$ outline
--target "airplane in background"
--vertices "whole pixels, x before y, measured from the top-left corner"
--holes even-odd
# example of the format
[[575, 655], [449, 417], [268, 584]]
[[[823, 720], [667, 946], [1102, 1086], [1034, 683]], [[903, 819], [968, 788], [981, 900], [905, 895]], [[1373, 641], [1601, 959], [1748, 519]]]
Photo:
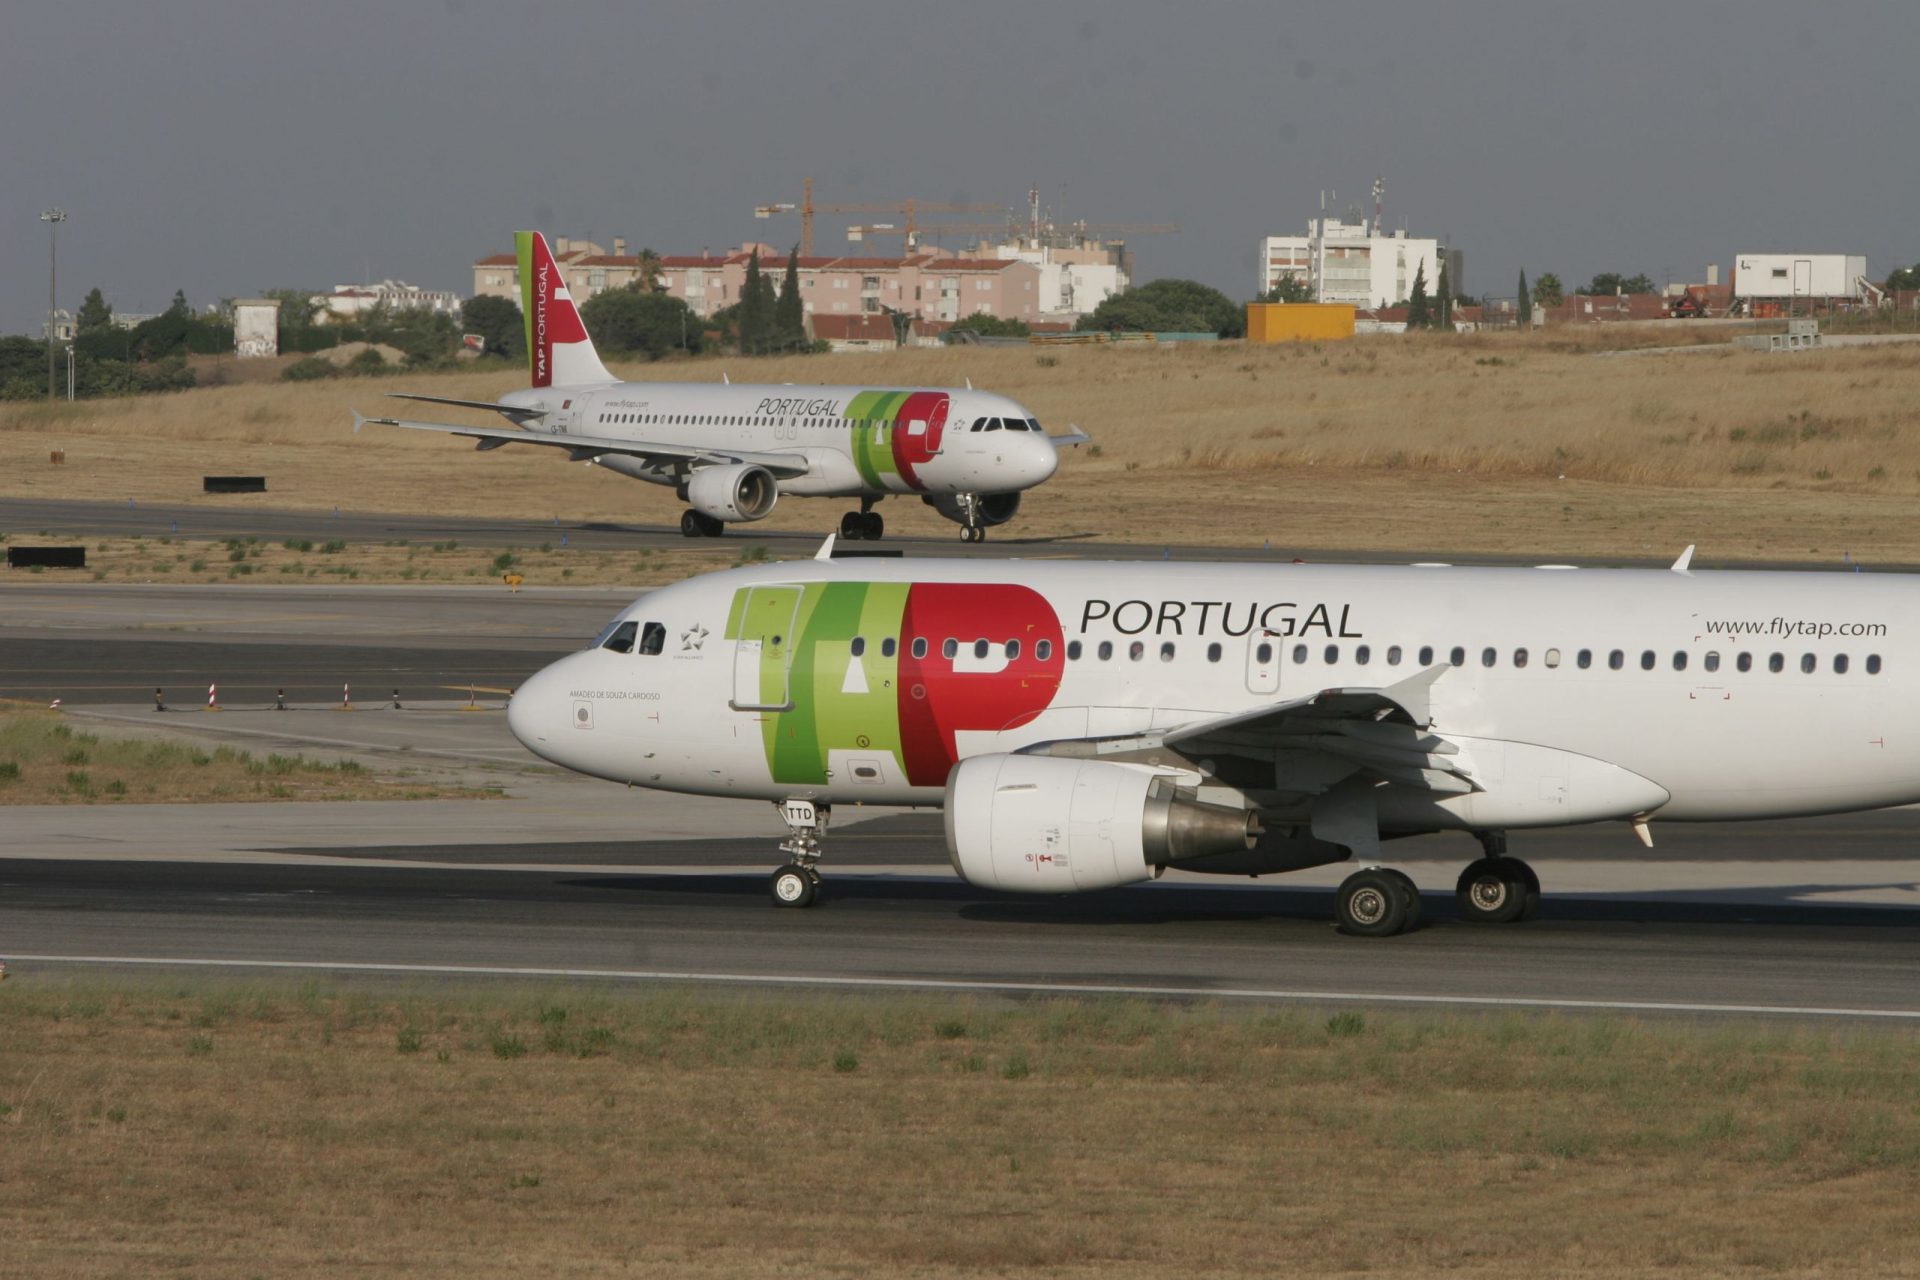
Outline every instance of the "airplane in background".
[[522, 442], [565, 449], [569, 458], [674, 489], [686, 503], [681, 532], [690, 537], [720, 536], [726, 524], [767, 517], [781, 494], [858, 498], [860, 509], [842, 517], [841, 537], [877, 540], [885, 527], [874, 505], [889, 495], [915, 495], [957, 524], [970, 543], [1016, 515], [1024, 491], [1045, 482], [1059, 466], [1058, 448], [1087, 441], [1084, 432], [1050, 436], [1030, 413], [1009, 398], [973, 389], [620, 382], [601, 363], [542, 234], [516, 233], [532, 387], [491, 402], [405, 393], [396, 398], [498, 412], [515, 425], [506, 429], [355, 415], [355, 430], [368, 423], [476, 438], [480, 451]]
[[1359, 866], [1336, 893], [1337, 921], [1351, 934], [1391, 935], [1417, 922], [1421, 897], [1383, 855], [1383, 841], [1427, 832], [1466, 831], [1483, 847], [1456, 882], [1465, 919], [1501, 923], [1531, 914], [1541, 892], [1537, 873], [1505, 852], [1509, 830], [1620, 821], [1651, 846], [1651, 824], [1822, 815], [1920, 802], [1920, 667], [1920, 591], [1911, 577], [1807, 572], [1691, 572], [1691, 546], [1670, 571], [1423, 566], [831, 560], [831, 538], [819, 558], [712, 573], [652, 592], [621, 613], [591, 645], [532, 675], [509, 703], [511, 732], [539, 757], [583, 773], [645, 788], [772, 801], [790, 830], [771, 892], [783, 906], [811, 903], [831, 805], [941, 805], [952, 866], [974, 886], [1039, 894], [1096, 890], [1183, 871], [1254, 877], [1349, 861]]

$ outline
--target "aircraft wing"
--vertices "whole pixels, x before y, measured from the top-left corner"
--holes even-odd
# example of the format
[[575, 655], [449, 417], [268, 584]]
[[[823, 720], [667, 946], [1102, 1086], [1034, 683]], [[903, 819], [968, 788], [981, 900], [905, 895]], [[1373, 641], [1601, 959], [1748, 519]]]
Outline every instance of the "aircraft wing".
[[1432, 683], [1449, 668], [1437, 665], [1391, 686], [1331, 688], [1285, 702], [1182, 726], [1160, 734], [1161, 744], [1191, 758], [1230, 756], [1271, 762], [1282, 789], [1316, 792], [1359, 770], [1386, 780], [1433, 791], [1457, 794], [1480, 789], [1453, 743], [1430, 730], [1429, 693]]
[[548, 434], [513, 428], [492, 428], [366, 416], [354, 411], [355, 431], [368, 424], [432, 431], [476, 439], [478, 449], [485, 450], [521, 443], [566, 449], [571, 461], [589, 461], [604, 455], [613, 454], [662, 461], [684, 461], [695, 466], [731, 464], [759, 465], [779, 478], [790, 478], [808, 474], [811, 465], [799, 454], [733, 450], [720, 447], [691, 446], [565, 433]]
[[1079, 429], [1076, 425], [1070, 424], [1069, 430], [1065, 433], [1053, 435], [1048, 437], [1055, 447], [1074, 446], [1090, 442], [1092, 438], [1089, 434]]
[[487, 410], [500, 413], [518, 424], [544, 417], [546, 410], [505, 405], [496, 402], [437, 396], [414, 393], [388, 393], [390, 398], [398, 398], [457, 407]]

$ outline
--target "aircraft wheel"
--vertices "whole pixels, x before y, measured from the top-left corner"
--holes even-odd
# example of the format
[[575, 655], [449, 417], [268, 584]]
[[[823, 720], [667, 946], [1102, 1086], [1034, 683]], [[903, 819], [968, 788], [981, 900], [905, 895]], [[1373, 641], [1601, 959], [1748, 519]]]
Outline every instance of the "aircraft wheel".
[[774, 904], [781, 907], [801, 908], [811, 906], [817, 898], [819, 880], [817, 875], [806, 868], [793, 863], [777, 870], [770, 879], [770, 887]]
[[1356, 936], [1383, 937], [1399, 933], [1407, 927], [1410, 910], [1409, 895], [1401, 883], [1406, 879], [1398, 873], [1378, 868], [1369, 868], [1356, 873], [1343, 882], [1336, 895], [1336, 922], [1342, 931]]
[[1423, 901], [1418, 888], [1408, 875], [1398, 870], [1388, 868], [1384, 873], [1394, 879], [1401, 890], [1407, 909], [1406, 919], [1402, 927], [1402, 931], [1410, 931], [1417, 927], [1423, 915]]
[[863, 520], [864, 531], [863, 536], [868, 540], [879, 540], [883, 537], [885, 525], [882, 515], [877, 512], [869, 512], [864, 515]]
[[1527, 913], [1530, 901], [1537, 906], [1538, 896], [1537, 881], [1530, 881], [1530, 867], [1516, 859], [1502, 857], [1478, 859], [1463, 870], [1456, 884], [1456, 896], [1461, 917], [1471, 922], [1497, 924], [1519, 920]]
[[868, 537], [868, 518], [861, 513], [851, 511], [843, 514], [840, 524], [839, 535], [843, 540], [861, 540]]
[[708, 536], [701, 524], [698, 512], [689, 509], [684, 511], [681, 520], [681, 533], [688, 538]]

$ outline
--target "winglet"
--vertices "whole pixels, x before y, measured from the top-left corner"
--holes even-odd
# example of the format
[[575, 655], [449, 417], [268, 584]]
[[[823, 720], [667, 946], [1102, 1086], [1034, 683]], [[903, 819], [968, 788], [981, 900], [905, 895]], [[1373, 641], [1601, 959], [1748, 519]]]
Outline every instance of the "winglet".
[[963, 379], [967, 390], [971, 391], [974, 389], [969, 375]]
[[1670, 567], [1671, 571], [1682, 575], [1690, 574], [1690, 563], [1695, 550], [1695, 544], [1689, 544]]
[[357, 434], [368, 419], [357, 411], [349, 409], [354, 419], [353, 431]]
[[723, 384], [727, 385], [731, 385], [730, 374], [723, 370]]
[[820, 561], [831, 561], [836, 535], [830, 532], [813, 558]]

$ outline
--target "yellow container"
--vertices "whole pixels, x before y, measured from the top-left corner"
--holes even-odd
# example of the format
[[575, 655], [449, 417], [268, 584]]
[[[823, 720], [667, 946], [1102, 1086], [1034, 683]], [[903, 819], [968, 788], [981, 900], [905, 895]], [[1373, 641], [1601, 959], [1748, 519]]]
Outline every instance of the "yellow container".
[[1326, 303], [1247, 303], [1247, 340], [1256, 343], [1271, 343], [1289, 341], [1350, 339], [1355, 333], [1355, 307], [1350, 304]]

